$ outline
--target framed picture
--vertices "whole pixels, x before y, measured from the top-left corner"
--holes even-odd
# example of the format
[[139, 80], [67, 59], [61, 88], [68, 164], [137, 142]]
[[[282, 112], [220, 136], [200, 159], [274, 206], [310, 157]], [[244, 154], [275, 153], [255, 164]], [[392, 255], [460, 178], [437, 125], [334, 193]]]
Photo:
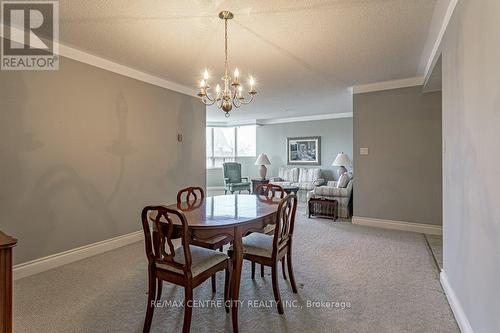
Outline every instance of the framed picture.
[[318, 137], [299, 137], [287, 138], [287, 165], [321, 165], [321, 137], [317, 136]]

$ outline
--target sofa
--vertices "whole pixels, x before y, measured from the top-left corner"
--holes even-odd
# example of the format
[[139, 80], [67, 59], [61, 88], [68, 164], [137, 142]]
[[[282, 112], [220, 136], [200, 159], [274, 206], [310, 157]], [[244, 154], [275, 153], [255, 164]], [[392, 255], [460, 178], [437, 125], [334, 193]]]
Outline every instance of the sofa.
[[337, 188], [337, 181], [328, 181], [326, 186], [320, 186], [315, 188], [307, 193], [307, 201], [311, 198], [322, 198], [334, 200], [338, 200], [338, 213], [339, 217], [344, 218], [348, 218], [351, 216], [352, 208], [352, 201], [353, 179], [352, 174], [349, 174], [350, 180], [345, 188]]
[[324, 183], [324, 179], [321, 178], [321, 168], [307, 168], [285, 167], [281, 167], [278, 173], [278, 177], [274, 177], [270, 179], [270, 183], [281, 186], [296, 186], [299, 188], [299, 192], [297, 194], [300, 201], [305, 201], [308, 192], [321, 185]]

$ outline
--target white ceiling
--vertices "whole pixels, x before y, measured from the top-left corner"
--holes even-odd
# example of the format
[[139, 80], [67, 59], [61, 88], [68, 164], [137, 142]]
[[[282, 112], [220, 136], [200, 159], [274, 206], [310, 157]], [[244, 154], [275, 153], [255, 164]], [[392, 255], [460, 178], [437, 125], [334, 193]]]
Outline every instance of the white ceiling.
[[[254, 102], [232, 112], [231, 120], [283, 118], [310, 115], [352, 112], [352, 97], [347, 88], [354, 85], [412, 77], [423, 74], [418, 72], [436, 0], [352, 0], [320, 1], [262, 0], [258, 1], [162, 0], [60, 0], [60, 39], [62, 43], [189, 87], [196, 87], [203, 69], [207, 66], [213, 75], [212, 86], [221, 74], [223, 65], [223, 23], [216, 15], [223, 9], [233, 10], [235, 17], [229, 24], [229, 62], [232, 69], [236, 64], [243, 74], [252, 73], [258, 80], [258, 93]], [[210, 121], [224, 120], [222, 111], [209, 110], [207, 116]]]

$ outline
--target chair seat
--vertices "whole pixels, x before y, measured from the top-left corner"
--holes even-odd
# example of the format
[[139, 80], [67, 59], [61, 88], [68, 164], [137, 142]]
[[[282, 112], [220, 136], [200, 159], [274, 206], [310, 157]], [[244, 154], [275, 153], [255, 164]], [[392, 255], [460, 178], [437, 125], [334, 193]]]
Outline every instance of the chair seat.
[[[193, 277], [198, 275], [216, 265], [230, 258], [224, 253], [217, 251], [203, 248], [198, 246], [190, 245], [190, 248], [192, 260], [191, 272]], [[182, 247], [178, 247], [175, 251], [174, 261], [184, 264], [185, 263], [184, 254]], [[183, 271], [165, 264], [157, 264], [158, 268], [181, 274], [183, 274]]]
[[[255, 232], [243, 238], [243, 253], [246, 254], [264, 257], [270, 258], [272, 257], [273, 243], [273, 235], [269, 235]], [[285, 243], [280, 247], [282, 248], [287, 245]], [[232, 245], [229, 251], [232, 251]]]
[[249, 182], [242, 182], [238, 183], [230, 183], [229, 186], [232, 187], [247, 187], [251, 185], [251, 183]]
[[275, 224], [269, 224], [265, 226], [263, 232], [265, 234], [270, 234], [274, 233], [275, 228]]

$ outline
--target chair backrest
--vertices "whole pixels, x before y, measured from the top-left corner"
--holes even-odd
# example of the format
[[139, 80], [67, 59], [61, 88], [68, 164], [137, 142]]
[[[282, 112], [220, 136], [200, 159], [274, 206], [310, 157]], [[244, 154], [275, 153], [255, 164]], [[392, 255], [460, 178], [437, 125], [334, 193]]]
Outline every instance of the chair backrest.
[[279, 194], [279, 198], [282, 199], [284, 198], [286, 193], [282, 187], [278, 185], [272, 184], [268, 183], [270, 184], [261, 184], [256, 187], [255, 194], [259, 196], [263, 196], [268, 200], [272, 200], [277, 197], [277, 191]]
[[[192, 260], [189, 245], [188, 227], [185, 215], [180, 211], [163, 206], [146, 206], [142, 211], [141, 216], [145, 239], [145, 244], [146, 254], [150, 265], [163, 264], [182, 271], [188, 276], [191, 275], [191, 268]], [[182, 246], [176, 249], [173, 243], [174, 235], [174, 220], [180, 221], [181, 229], [180, 237]], [[184, 252], [184, 258], [183, 262], [175, 261], [176, 250]]]
[[227, 163], [223, 163], [223, 169], [224, 177], [226, 180], [227, 178], [229, 183], [240, 183], [241, 181], [241, 164], [236, 162], [225, 162]]
[[183, 201], [183, 196], [185, 196], [185, 202], [189, 205], [187, 206], [194, 204], [198, 201], [202, 201], [203, 200], [205, 196], [203, 188], [199, 187], [189, 187], [179, 190], [179, 191], [177, 195], [177, 204], [180, 205]]
[[279, 167], [278, 177], [284, 180], [284, 181], [293, 182], [298, 182], [299, 174], [299, 169], [297, 168]]
[[273, 244], [273, 255], [277, 254], [278, 250], [289, 244], [292, 238], [294, 227], [297, 205], [297, 197], [293, 192], [282, 199], [278, 207], [277, 211], [274, 235]]

